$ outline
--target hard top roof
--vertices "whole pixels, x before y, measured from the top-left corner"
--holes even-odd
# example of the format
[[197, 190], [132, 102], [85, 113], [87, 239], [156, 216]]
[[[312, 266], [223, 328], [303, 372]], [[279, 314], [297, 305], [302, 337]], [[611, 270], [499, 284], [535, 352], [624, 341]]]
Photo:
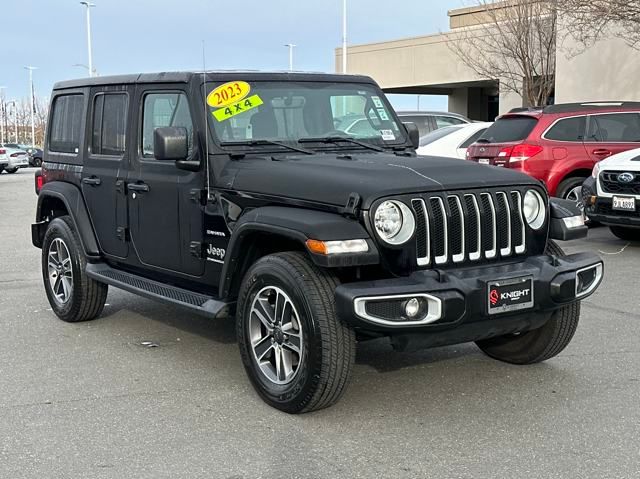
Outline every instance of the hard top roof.
[[[299, 72], [279, 71], [269, 72], [253, 70], [219, 70], [215, 71], [206, 71], [207, 81], [215, 82], [239, 80], [252, 81], [302, 81], [375, 83], [370, 77], [362, 75], [352, 75], [309, 72]], [[192, 80], [196, 80], [203, 75], [203, 71], [185, 71], [179, 72], [144, 73], [74, 79], [58, 82], [54, 85], [53, 90], [93, 86], [146, 83], [188, 83]]]

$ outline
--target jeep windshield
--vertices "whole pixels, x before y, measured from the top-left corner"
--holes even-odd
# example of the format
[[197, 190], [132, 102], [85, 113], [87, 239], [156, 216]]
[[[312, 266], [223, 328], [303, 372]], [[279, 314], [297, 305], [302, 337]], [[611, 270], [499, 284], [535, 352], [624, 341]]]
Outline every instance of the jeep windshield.
[[237, 81], [224, 83], [206, 83], [207, 103], [209, 111], [209, 123], [218, 142], [225, 149], [269, 148], [280, 147], [292, 150], [296, 148], [313, 149], [357, 149], [379, 151], [383, 148], [401, 145], [406, 142], [405, 134], [391, 107], [381, 91], [374, 85], [357, 83], [314, 82], [302, 81]]

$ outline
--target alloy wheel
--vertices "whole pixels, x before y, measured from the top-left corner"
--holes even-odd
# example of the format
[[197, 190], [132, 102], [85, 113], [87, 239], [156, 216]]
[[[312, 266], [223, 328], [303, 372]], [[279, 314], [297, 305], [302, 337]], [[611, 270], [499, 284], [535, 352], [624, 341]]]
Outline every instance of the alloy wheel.
[[299, 315], [290, 297], [281, 289], [275, 286], [268, 286], [261, 289], [256, 295], [252, 303], [249, 318], [249, 337], [254, 358], [263, 376], [271, 382], [280, 385], [288, 384], [292, 381], [300, 369], [303, 351], [303, 332]]
[[60, 238], [56, 238], [50, 243], [48, 254], [48, 274], [50, 287], [56, 301], [60, 304], [66, 304], [70, 299], [73, 293], [73, 276], [71, 256], [65, 242]]

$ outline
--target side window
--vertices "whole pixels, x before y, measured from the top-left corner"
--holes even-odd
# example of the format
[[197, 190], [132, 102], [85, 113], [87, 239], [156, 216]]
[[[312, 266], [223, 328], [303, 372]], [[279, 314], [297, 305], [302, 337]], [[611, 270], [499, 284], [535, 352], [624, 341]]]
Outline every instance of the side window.
[[487, 128], [482, 128], [475, 133], [471, 136], [458, 147], [461, 148], [467, 148], [472, 144], [476, 142], [479, 139], [486, 129]]
[[49, 140], [49, 150], [53, 152], [68, 153], [78, 153], [80, 146], [80, 138], [83, 120], [83, 95], [79, 94], [57, 96], [54, 101]]
[[640, 114], [636, 113], [618, 113], [614, 114], [608, 114], [594, 115], [590, 116], [589, 130], [586, 141], [597, 142], [640, 142]]
[[546, 139], [558, 141], [577, 142], [583, 141], [586, 119], [584, 116], [579, 116], [560, 120], [554, 124], [544, 136]]
[[428, 133], [433, 130], [429, 121], [429, 117], [425, 115], [418, 115], [414, 116], [401, 116], [400, 119], [403, 122], [410, 122], [414, 123], [419, 128], [420, 137]]
[[458, 118], [449, 116], [435, 116], [435, 117], [437, 128], [440, 128], [448, 126], [457, 125], [465, 123], [467, 123]]
[[97, 94], [94, 100], [91, 152], [96, 155], [119, 156], [123, 155], [125, 151], [127, 112], [127, 98], [126, 94]]
[[144, 157], [154, 157], [154, 146], [153, 142], [154, 132], [156, 128], [165, 127], [183, 127], [187, 129], [189, 141], [189, 156], [191, 156], [193, 151], [193, 126], [186, 94], [179, 92], [166, 92], [162, 93], [150, 93], [144, 96], [143, 105], [142, 137], [141, 149]]

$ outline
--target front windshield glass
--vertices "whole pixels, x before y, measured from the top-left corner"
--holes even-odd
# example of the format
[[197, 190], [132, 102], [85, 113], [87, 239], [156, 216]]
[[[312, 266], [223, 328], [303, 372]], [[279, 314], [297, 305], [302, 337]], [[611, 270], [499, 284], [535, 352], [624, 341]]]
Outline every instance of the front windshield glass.
[[[248, 82], [239, 81], [224, 83], [207, 83], [207, 102], [210, 115], [210, 124], [221, 144], [226, 147], [254, 142], [275, 141], [295, 146], [301, 139], [307, 148], [314, 148], [313, 139], [342, 137], [355, 139], [378, 146], [390, 146], [405, 143], [405, 136], [382, 92], [375, 85], [325, 82], [262, 81]], [[335, 142], [331, 147], [360, 148], [357, 144], [346, 142]]]

